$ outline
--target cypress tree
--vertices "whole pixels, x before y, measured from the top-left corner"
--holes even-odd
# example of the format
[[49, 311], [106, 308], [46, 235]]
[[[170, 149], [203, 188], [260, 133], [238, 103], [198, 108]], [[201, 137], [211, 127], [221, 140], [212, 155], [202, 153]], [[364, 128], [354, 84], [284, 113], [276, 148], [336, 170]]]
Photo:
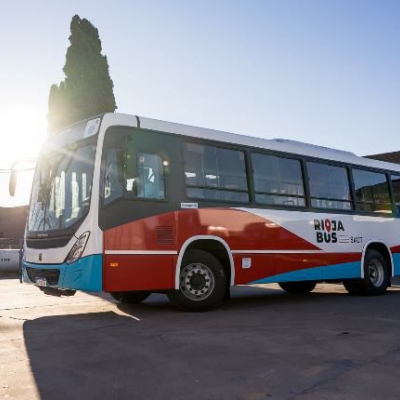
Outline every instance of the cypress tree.
[[52, 85], [50, 89], [48, 121], [50, 134], [57, 133], [64, 127], [75, 122], [106, 112], [114, 112], [117, 108], [113, 91], [113, 83], [110, 77], [107, 57], [101, 54], [102, 46], [98, 31], [87, 19], [82, 19], [76, 14], [72, 19], [70, 28], [71, 34], [69, 38], [70, 44], [67, 50], [65, 65], [63, 69], [65, 80], [58, 85]]

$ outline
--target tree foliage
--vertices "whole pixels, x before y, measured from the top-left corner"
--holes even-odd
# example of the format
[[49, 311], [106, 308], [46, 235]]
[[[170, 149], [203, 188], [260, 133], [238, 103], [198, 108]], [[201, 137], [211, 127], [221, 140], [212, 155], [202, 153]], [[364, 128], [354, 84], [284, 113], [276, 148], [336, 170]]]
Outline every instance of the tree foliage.
[[69, 38], [70, 44], [67, 50], [65, 64], [63, 70], [66, 79], [59, 84], [53, 84], [50, 89], [48, 115], [49, 133], [53, 134], [58, 132], [63, 128], [75, 122], [106, 112], [114, 112], [117, 108], [113, 91], [113, 83], [110, 77], [107, 57], [101, 54], [102, 46], [98, 31], [87, 19], [82, 19], [76, 14], [72, 19], [70, 28], [71, 34]]

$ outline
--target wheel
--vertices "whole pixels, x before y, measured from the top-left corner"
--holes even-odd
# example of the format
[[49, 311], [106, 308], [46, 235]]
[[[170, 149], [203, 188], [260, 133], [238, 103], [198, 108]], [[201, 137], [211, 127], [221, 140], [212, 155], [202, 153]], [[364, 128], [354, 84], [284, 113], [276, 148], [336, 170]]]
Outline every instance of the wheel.
[[295, 294], [307, 293], [311, 292], [316, 286], [316, 282], [310, 281], [301, 281], [299, 282], [284, 282], [278, 283], [280, 287], [284, 290], [289, 293], [297, 293]]
[[199, 311], [214, 308], [220, 305], [227, 291], [227, 276], [220, 262], [213, 255], [201, 250], [190, 250], [184, 256], [180, 273], [180, 279], [179, 290], [169, 292], [168, 296], [171, 302], [179, 308], [183, 310], [190, 310]]
[[135, 304], [139, 303], [143, 301], [149, 297], [151, 293], [147, 292], [137, 292], [133, 291], [129, 292], [130, 291], [126, 292], [110, 292], [111, 296], [116, 300], [121, 303], [131, 304]]
[[380, 295], [384, 293], [389, 285], [389, 275], [387, 262], [379, 251], [372, 249], [367, 251], [364, 260], [364, 278], [346, 281], [342, 282], [350, 294], [369, 295]]
[[388, 267], [386, 261], [380, 252], [372, 249], [367, 251], [364, 260], [364, 277], [360, 285], [362, 294], [367, 295], [379, 295], [384, 293], [389, 285], [389, 278]]

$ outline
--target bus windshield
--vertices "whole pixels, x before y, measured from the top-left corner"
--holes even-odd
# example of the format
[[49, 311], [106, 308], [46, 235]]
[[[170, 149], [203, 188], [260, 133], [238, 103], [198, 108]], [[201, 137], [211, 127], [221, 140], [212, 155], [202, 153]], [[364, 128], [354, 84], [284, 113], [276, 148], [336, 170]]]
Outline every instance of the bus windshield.
[[87, 143], [79, 147], [74, 143], [68, 146], [49, 153], [40, 158], [38, 163], [33, 183], [28, 224], [28, 232], [39, 232], [59, 230], [70, 228], [87, 214], [89, 207], [91, 192], [95, 152], [95, 144], [91, 144]]

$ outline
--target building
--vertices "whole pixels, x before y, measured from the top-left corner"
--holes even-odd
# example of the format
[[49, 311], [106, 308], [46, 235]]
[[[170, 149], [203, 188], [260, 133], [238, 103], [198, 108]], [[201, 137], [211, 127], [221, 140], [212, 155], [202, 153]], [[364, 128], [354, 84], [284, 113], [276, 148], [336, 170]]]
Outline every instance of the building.
[[20, 206], [18, 207], [9, 207], [11, 208], [0, 207], [0, 247], [6, 248], [10, 246], [19, 248], [21, 242], [23, 238], [26, 221], [28, 206]]
[[400, 151], [396, 151], [396, 152], [383, 153], [374, 155], [370, 155], [366, 156], [365, 157], [382, 161], [393, 163], [400, 164]]

